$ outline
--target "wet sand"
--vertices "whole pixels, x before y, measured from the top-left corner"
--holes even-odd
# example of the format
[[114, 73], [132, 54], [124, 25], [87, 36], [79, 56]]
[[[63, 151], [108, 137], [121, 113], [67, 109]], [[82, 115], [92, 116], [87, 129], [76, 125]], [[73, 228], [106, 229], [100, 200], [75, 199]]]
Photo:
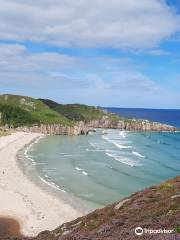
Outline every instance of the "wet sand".
[[15, 236], [17, 237], [21, 236], [20, 229], [20, 224], [14, 219], [8, 218], [4, 218], [0, 217], [0, 238], [10, 237]]

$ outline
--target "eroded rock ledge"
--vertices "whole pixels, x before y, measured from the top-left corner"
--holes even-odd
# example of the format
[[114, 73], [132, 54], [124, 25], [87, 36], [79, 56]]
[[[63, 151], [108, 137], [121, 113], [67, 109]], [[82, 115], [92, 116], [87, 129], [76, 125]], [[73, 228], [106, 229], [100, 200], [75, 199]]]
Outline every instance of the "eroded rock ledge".
[[77, 123], [73, 126], [62, 126], [58, 124], [46, 124], [48, 125], [43, 124], [30, 127], [21, 127], [17, 128], [17, 130], [24, 131], [41, 132], [40, 133], [56, 135], [76, 135], [87, 134], [91, 131], [94, 131], [95, 128], [112, 129], [116, 129], [132, 131], [154, 131], [159, 132], [166, 131], [173, 132], [178, 130], [178, 129], [172, 126], [155, 122], [151, 122], [147, 120], [138, 120], [134, 119], [128, 120], [115, 120], [109, 119], [105, 117], [100, 120], [94, 120], [87, 123], [82, 122], [82, 121]]

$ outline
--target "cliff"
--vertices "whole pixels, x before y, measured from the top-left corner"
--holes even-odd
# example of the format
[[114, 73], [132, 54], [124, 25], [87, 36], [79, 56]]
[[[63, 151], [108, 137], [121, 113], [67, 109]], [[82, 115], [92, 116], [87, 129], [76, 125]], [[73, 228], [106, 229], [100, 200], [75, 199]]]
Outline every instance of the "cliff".
[[[29, 239], [25, 237], [15, 238], [3, 238], [7, 240], [81, 240], [132, 240], [136, 239], [153, 240], [176, 240], [180, 239], [180, 175], [174, 179], [165, 182], [157, 186], [153, 186], [143, 191], [138, 192], [125, 199], [119, 201], [102, 209], [99, 209], [85, 216], [79, 218], [71, 222], [65, 223], [53, 231], [47, 231], [40, 233], [37, 237]], [[143, 233], [140, 237], [135, 234], [135, 228], [140, 227], [143, 229]], [[165, 229], [169, 233], [162, 233]], [[153, 234], [152, 230], [155, 231]]]
[[16, 128], [17, 131], [33, 132], [46, 134], [55, 135], [87, 135], [90, 131], [94, 131], [94, 128], [90, 126], [87, 126], [83, 123], [85, 122], [79, 122], [72, 126], [63, 126], [59, 124], [46, 124], [36, 125], [29, 127], [24, 126]]
[[174, 131], [178, 130], [175, 127], [155, 122], [151, 122], [147, 120], [127, 119], [107, 112], [100, 108], [85, 105], [75, 104], [71, 104], [63, 105], [47, 99], [40, 99], [41, 101], [55, 111], [61, 114], [62, 114], [69, 119], [74, 121], [81, 122], [81, 132], [86, 134], [88, 131], [94, 128], [107, 128], [124, 130], [135, 131]]
[[95, 120], [91, 121], [87, 124], [88, 127], [99, 128], [107, 128], [124, 130], [133, 131], [176, 131], [177, 129], [177, 128], [172, 126], [156, 122], [152, 122], [147, 120], [127, 119], [113, 119], [110, 117], [106, 116], [99, 120]]
[[80, 135], [85, 134], [85, 135], [92, 131], [95, 131], [96, 128], [109, 129], [115, 129], [131, 131], [153, 131], [160, 132], [164, 131], [173, 132], [177, 130], [176, 128], [172, 126], [154, 122], [152, 122], [145, 120], [114, 120], [106, 116], [99, 120], [95, 120], [91, 121], [88, 123], [86, 123], [82, 121], [78, 122], [72, 126], [63, 126], [59, 124], [49, 124], [43, 125], [45, 124], [30, 126], [32, 127], [18, 127], [17, 130], [22, 131], [40, 132], [41, 133], [55, 135]]
[[89, 131], [94, 131], [94, 128], [109, 128], [132, 131], [174, 131], [178, 130], [175, 127], [159, 123], [147, 121], [148, 120], [127, 119], [107, 112], [97, 107], [90, 106], [79, 104], [71, 104], [63, 105], [47, 99], [36, 99], [28, 97], [6, 94], [4, 95], [0, 95], [0, 125], [2, 130], [8, 128], [16, 128], [17, 130], [24, 131], [40, 132], [45, 134], [68, 135], [73, 135], [88, 134]]
[[131, 131], [153, 131], [160, 132], [164, 131], [173, 132], [177, 130], [176, 128], [171, 126], [158, 123], [150, 122], [139, 122], [135, 121], [131, 123], [127, 123], [123, 121], [119, 121], [118, 123], [115, 123], [111, 121], [94, 121], [87, 124], [83, 123], [85, 122], [80, 122], [73, 126], [64, 126], [57, 124], [36, 125], [29, 127], [20, 127], [16, 128], [17, 131], [34, 132], [47, 134], [54, 135], [86, 135], [90, 132], [94, 132], [96, 127], [97, 128], [110, 129], [115, 129]]

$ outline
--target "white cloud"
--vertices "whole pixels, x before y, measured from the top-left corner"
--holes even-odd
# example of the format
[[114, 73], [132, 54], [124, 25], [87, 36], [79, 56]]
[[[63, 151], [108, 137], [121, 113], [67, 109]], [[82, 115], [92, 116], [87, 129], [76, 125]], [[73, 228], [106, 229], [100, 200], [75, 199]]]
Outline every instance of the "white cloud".
[[160, 86], [143, 74], [144, 66], [140, 66], [135, 64], [132, 59], [126, 58], [86, 57], [75, 57], [62, 54], [46, 52], [33, 53], [29, 52], [23, 45], [1, 45], [0, 50], [0, 91], [3, 93], [13, 93], [38, 97], [50, 98], [64, 103], [77, 102], [95, 105], [133, 107], [157, 107], [178, 106], [179, 102], [178, 99], [179, 93], [175, 94], [171, 89], [164, 89], [160, 84]]
[[157, 93], [163, 88], [161, 87], [152, 81], [146, 76], [139, 72], [135, 71], [136, 72], [130, 71], [132, 72], [126, 71], [122, 71], [120, 72], [114, 73], [114, 77], [112, 82], [109, 84], [108, 88], [116, 91], [118, 90], [122, 91], [131, 92], [155, 92]]
[[0, 0], [0, 39], [11, 40], [44, 42], [60, 46], [83, 47], [106, 47], [129, 48], [147, 48], [156, 46], [161, 41], [171, 36], [179, 30], [179, 26], [180, 20], [174, 10], [167, 5], [164, 0], [113, 0], [109, 1], [99, 0], [63, 0], [59, 1], [55, 0], [44, 0], [34, 1], [22, 0], [6, 1]]
[[0, 45], [0, 84], [6, 86], [19, 86], [27, 88], [37, 88], [41, 89], [45, 88], [72, 89], [97, 88], [95, 89], [117, 89], [122, 91], [126, 90], [131, 91], [136, 91], [137, 89], [145, 91], [156, 91], [156, 85], [140, 72], [141, 67], [134, 64], [132, 60], [128, 58], [116, 58], [96, 57], [88, 58], [71, 56], [63, 54], [46, 52], [35, 53], [31, 53], [22, 45], [6, 45]]
[[170, 55], [170, 52], [163, 50], [165, 49], [160, 49], [156, 48], [158, 49], [152, 49], [148, 51], [147, 50], [147, 54], [155, 56], [165, 56]]

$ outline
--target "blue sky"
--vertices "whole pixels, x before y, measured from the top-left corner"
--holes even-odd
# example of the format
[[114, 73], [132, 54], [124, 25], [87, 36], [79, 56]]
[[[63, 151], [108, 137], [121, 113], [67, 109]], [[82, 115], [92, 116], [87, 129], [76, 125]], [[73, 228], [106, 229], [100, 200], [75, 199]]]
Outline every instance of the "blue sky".
[[180, 108], [180, 1], [176, 0], [125, 0], [114, 0], [110, 1], [96, 0], [61, 0], [40, 0], [36, 3], [26, 0], [0, 1], [0, 93], [11, 93], [43, 98], [50, 98], [62, 103], [83, 103], [91, 105], [122, 107], [172, 108]]

